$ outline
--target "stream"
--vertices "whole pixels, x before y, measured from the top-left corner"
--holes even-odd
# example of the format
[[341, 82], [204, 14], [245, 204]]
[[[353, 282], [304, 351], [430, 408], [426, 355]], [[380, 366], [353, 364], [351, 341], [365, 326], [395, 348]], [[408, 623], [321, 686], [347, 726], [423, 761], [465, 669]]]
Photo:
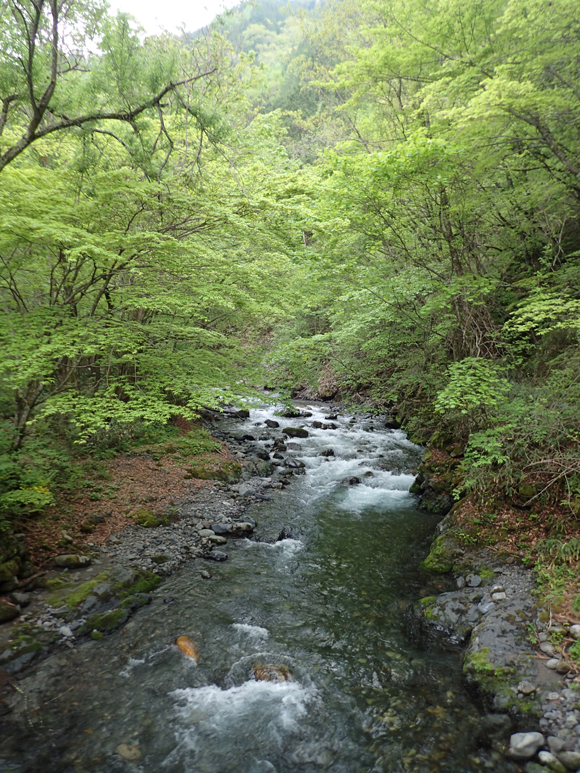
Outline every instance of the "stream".
[[[313, 428], [312, 421], [327, 422], [327, 406], [300, 404], [313, 415], [307, 418], [280, 419], [272, 406], [253, 409], [249, 420], [221, 420], [219, 429], [254, 435], [263, 447], [285, 427], [305, 427], [309, 434], [291, 454], [305, 463], [305, 474], [295, 476], [289, 487], [252, 506], [247, 513], [257, 522], [257, 540], [229, 539], [225, 563], [190, 561], [157, 589], [152, 604], [138, 612], [119, 632], [52, 655], [53, 697], [34, 718], [19, 760], [1, 772], [85, 773], [119, 771], [150, 773], [394, 773], [473, 773], [480, 770], [511, 771], [515, 768], [495, 751], [478, 748], [477, 737], [482, 718], [461, 685], [461, 654], [432, 644], [422, 649], [408, 636], [406, 609], [415, 600], [447, 589], [447, 581], [427, 576], [420, 570], [439, 518], [418, 510], [416, 498], [408, 492], [423, 451], [400, 430], [385, 430], [379, 422], [342, 415], [332, 422], [338, 429]], [[294, 681], [256, 681], [253, 670], [259, 664], [285, 666]], [[180, 634], [191, 637], [199, 653], [199, 662], [185, 656], [173, 643]], [[268, 430], [265, 419], [280, 421], [280, 429]], [[360, 484], [345, 485], [344, 478], [359, 477]], [[210, 570], [212, 579], [203, 579], [200, 570]], [[123, 756], [117, 751], [121, 743], [128, 752]], [[320, 456], [331, 448], [335, 456]]]

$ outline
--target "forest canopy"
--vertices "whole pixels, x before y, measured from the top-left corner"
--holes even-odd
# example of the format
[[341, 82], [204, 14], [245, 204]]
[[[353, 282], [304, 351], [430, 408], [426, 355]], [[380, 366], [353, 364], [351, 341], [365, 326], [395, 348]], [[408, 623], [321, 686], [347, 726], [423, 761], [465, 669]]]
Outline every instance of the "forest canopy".
[[580, 506], [580, 349], [580, 18], [573, 0], [399, 0], [244, 3], [195, 35], [146, 37], [133, 19], [92, 0], [9, 0], [0, 11], [0, 345], [0, 397], [4, 428], [4, 511], [41, 502], [21, 474], [22, 460], [42, 437], [83, 444], [135, 422], [162, 422], [244, 399], [260, 384], [365, 402], [396, 414], [416, 440], [453, 437], [466, 446], [464, 489], [483, 494], [495, 486], [511, 492], [542, 469], [542, 488], [573, 511]]

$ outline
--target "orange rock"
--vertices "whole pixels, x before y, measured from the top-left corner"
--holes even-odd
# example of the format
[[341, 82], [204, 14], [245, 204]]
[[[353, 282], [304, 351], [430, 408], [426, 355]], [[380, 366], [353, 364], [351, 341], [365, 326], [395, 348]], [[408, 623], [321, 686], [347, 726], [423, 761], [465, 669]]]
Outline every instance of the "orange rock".
[[183, 635], [176, 638], [176, 644], [181, 651], [186, 655], [192, 658], [197, 662], [199, 656], [197, 650], [193, 641], [187, 636]]
[[255, 680], [260, 681], [280, 682], [287, 681], [294, 681], [293, 675], [286, 665], [265, 664], [256, 664], [253, 669]]

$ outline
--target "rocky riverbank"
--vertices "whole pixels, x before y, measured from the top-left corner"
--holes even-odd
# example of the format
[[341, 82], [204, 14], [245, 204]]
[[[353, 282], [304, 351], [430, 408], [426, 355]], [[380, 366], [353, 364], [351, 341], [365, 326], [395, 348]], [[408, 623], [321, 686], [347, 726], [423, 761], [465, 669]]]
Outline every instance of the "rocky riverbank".
[[[514, 557], [466, 544], [465, 533], [453, 507], [440, 524], [429, 555], [423, 564], [428, 570], [453, 574], [457, 590], [421, 599], [411, 611], [411, 624], [417, 636], [446, 641], [452, 646], [463, 648], [463, 673], [465, 682], [486, 713], [482, 727], [483, 741], [502, 751], [528, 773], [580, 771], [580, 681], [577, 664], [567, 653], [580, 637], [580, 626], [571, 621], [565, 623], [554, 621], [550, 610], [538, 604], [534, 575]], [[425, 490], [425, 508], [445, 511], [451, 508], [450, 492], [445, 490], [443, 475], [451, 482], [456, 466], [454, 458], [434, 460], [438, 469], [432, 470], [433, 458], [430, 454], [418, 478], [417, 488]]]

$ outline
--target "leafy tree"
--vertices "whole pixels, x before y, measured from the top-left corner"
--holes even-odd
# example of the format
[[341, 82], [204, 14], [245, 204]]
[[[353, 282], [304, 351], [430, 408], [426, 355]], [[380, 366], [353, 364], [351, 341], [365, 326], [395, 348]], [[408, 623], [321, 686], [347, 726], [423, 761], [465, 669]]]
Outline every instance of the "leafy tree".
[[[211, 75], [215, 68], [174, 80], [175, 58], [171, 56], [159, 57], [160, 47], [152, 58], [152, 44], [140, 45], [128, 17], [121, 14], [114, 20], [104, 16], [105, 4], [99, 0], [9, 0], [0, 10], [0, 172], [24, 151], [39, 140], [55, 133], [81, 127], [91, 131], [110, 132], [111, 123], [127, 124], [139, 132], [138, 118], [150, 114], [156, 115], [163, 131], [164, 100], [180, 88]], [[96, 45], [100, 48], [101, 56], [90, 52]]]

